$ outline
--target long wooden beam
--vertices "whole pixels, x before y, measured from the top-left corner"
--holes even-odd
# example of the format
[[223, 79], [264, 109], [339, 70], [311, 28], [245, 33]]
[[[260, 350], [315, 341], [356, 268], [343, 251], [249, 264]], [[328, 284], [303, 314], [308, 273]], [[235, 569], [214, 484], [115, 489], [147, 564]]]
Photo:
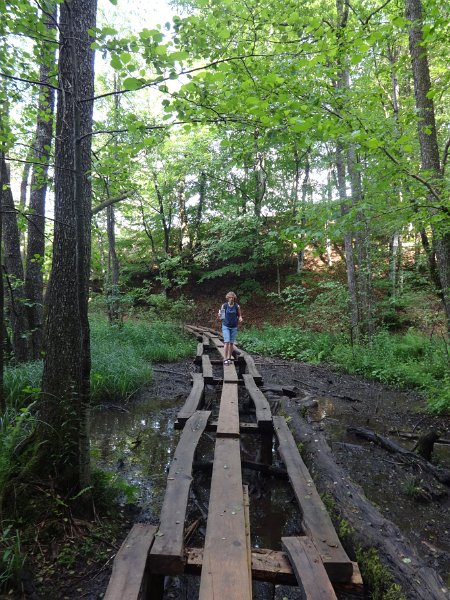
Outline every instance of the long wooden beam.
[[312, 538], [318, 550], [319, 554], [331, 581], [345, 582], [351, 579], [353, 566], [341, 544], [330, 518], [311, 477], [300, 455], [294, 439], [284, 418], [275, 415], [273, 419], [276, 435], [279, 442], [278, 452], [286, 466], [291, 484], [302, 512], [302, 523], [306, 534]]
[[251, 600], [251, 569], [249, 569], [248, 560], [245, 521], [245, 512], [240, 459], [240, 438], [217, 438], [216, 443], [208, 513], [208, 518], [201, 576], [199, 600]]
[[155, 540], [150, 553], [149, 568], [151, 573], [160, 573], [165, 575], [182, 573], [184, 569], [184, 529], [189, 492], [192, 480], [192, 468], [194, 453], [201, 435], [205, 429], [207, 421], [210, 415], [210, 411], [198, 411], [187, 421], [176, 449], [168, 474], [166, 491], [161, 511], [159, 528], [155, 536]]
[[112, 572], [104, 598], [104, 600], [137, 600], [144, 582], [145, 569], [149, 550], [152, 544], [157, 527], [149, 524], [138, 523], [134, 525], [122, 544], [114, 560]]
[[204, 388], [205, 382], [202, 373], [193, 373], [192, 375], [193, 385], [191, 391], [186, 400], [185, 403], [177, 415], [178, 422], [182, 425], [200, 408], [204, 397]]

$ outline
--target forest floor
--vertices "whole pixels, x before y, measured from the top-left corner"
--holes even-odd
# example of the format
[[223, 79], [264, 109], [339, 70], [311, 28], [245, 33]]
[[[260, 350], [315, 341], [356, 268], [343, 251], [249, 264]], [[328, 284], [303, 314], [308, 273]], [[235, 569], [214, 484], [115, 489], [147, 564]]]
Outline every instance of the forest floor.
[[[394, 432], [407, 431], [419, 434], [438, 428], [443, 438], [450, 438], [450, 417], [436, 417], [425, 412], [423, 400], [413, 393], [387, 388], [378, 383], [339, 373], [323, 365], [309, 365], [293, 361], [255, 357], [266, 386], [273, 391], [277, 384], [292, 387], [295, 395], [285, 403], [285, 411], [298, 411], [301, 401], [307, 397], [317, 401], [317, 406], [308, 410], [307, 417], [327, 438], [338, 462], [363, 489], [366, 495], [386, 517], [395, 522], [414, 545], [426, 564], [437, 570], [448, 585], [450, 572], [450, 488], [442, 486], [425, 473], [420, 473], [383, 449], [349, 435], [346, 430], [347, 426], [363, 426], [395, 440], [408, 448], [412, 448], [413, 441], [399, 441]], [[64, 564], [52, 545], [35, 551], [29, 558], [32, 583], [26, 597], [35, 600], [46, 598], [50, 600], [77, 599], [96, 600], [102, 598], [108, 581], [114, 556], [133, 520], [157, 522], [158, 505], [163, 497], [160, 491], [149, 512], [144, 493], [138, 506], [131, 510], [124, 508], [120, 514], [103, 517], [103, 533], [89, 536], [89, 530], [80, 535], [78, 547], [86, 546], [88, 540], [92, 546], [89, 561], [79, 552]], [[177, 411], [189, 391], [189, 376], [193, 369], [192, 361], [181, 361], [176, 363], [156, 365], [153, 382], [134, 403], [163, 402], [159, 415], [170, 430]], [[145, 486], [150, 482], [142, 472], [138, 477], [113, 455], [107, 468], [121, 472], [121, 476]], [[139, 441], [147, 456], [146, 436], [155, 436], [155, 419], [144, 420], [140, 417]], [[450, 469], [450, 446], [438, 445], [435, 458]], [[112, 406], [101, 409], [113, 415], [114, 423], [120, 422], [125, 413]], [[160, 475], [163, 491], [165, 474], [163, 468]], [[174, 592], [168, 597], [182, 599]], [[109, 436], [115, 436], [113, 430], [109, 429]], [[134, 410], [130, 403], [127, 410]]]

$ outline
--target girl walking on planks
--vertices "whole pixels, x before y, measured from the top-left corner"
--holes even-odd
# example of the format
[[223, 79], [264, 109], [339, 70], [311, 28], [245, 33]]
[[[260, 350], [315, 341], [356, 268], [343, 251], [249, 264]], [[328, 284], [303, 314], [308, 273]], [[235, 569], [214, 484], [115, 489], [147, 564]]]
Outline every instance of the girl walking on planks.
[[226, 302], [222, 305], [217, 316], [222, 320], [222, 330], [224, 341], [224, 364], [227, 365], [231, 364], [232, 360], [232, 353], [234, 349], [234, 344], [237, 335], [238, 325], [243, 320], [240, 307], [236, 302], [237, 297], [234, 292], [231, 291], [226, 294]]

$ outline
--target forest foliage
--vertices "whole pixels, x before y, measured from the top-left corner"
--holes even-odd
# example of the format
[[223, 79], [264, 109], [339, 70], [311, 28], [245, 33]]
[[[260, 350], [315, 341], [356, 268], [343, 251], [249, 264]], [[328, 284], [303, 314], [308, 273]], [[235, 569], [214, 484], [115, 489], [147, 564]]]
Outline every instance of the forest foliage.
[[[48, 0], [32, 3], [21, 0], [0, 0], [0, 224], [2, 273], [0, 279], [0, 489], [23, 484], [33, 473], [55, 484], [59, 494], [82, 503], [92, 489], [88, 432], [90, 403], [105, 398], [125, 398], [151, 377], [151, 362], [186, 356], [190, 349], [175, 323], [199, 317], [196, 303], [206, 285], [221, 290], [230, 284], [249, 307], [266, 306], [268, 324], [242, 332], [242, 340], [250, 350], [301, 360], [327, 361], [339, 368], [399, 386], [417, 386], [437, 411], [450, 410], [448, 333], [450, 320], [449, 88], [450, 6], [436, 0], [309, 0], [300, 4], [291, 0], [178, 0], [172, 3], [172, 17], [165, 23], [150, 18], [144, 5], [135, 16], [127, 0]], [[4, 580], [14, 578], [21, 569], [20, 538], [6, 524], [0, 532]], [[109, 321], [95, 314], [101, 306]]]
[[[150, 376], [149, 362], [186, 355], [186, 344], [167, 321], [197, 315], [195, 290], [232, 285], [245, 303], [256, 308], [265, 303], [274, 320], [281, 310], [288, 327], [246, 332], [243, 338], [250, 348], [302, 360], [327, 360], [338, 367], [398, 385], [414, 385], [427, 393], [435, 409], [448, 411], [450, 294], [449, 113], [449, 6], [436, 0], [311, 0], [303, 3], [273, 0], [178, 0], [167, 23], [151, 22], [143, 8], [136, 19], [124, 0], [97, 4], [95, 0], [44, 1], [0, 0], [0, 162], [2, 273], [0, 278], [1, 352], [0, 406], [5, 415], [27, 399], [35, 424], [33, 468], [42, 475], [56, 478], [61, 489], [72, 495], [90, 488], [89, 403], [106, 392], [124, 397]], [[102, 305], [111, 326], [88, 318], [89, 306]], [[151, 325], [139, 325], [133, 318], [148, 309]]]

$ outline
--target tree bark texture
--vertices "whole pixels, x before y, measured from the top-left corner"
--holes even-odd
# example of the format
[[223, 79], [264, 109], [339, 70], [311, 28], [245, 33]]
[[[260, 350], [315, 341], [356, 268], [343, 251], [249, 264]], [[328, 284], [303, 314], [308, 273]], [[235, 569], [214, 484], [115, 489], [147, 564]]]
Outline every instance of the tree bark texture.
[[40, 465], [46, 471], [51, 465], [51, 471], [58, 479], [58, 485], [68, 490], [78, 491], [89, 484], [89, 445], [88, 441], [90, 354], [88, 317], [87, 313], [90, 251], [91, 187], [90, 179], [92, 115], [94, 87], [94, 53], [90, 47], [92, 41], [87, 31], [96, 26], [96, 0], [71, 0], [60, 5], [60, 31], [59, 86], [62, 91], [58, 93], [55, 156], [55, 222], [52, 271], [46, 301], [47, 315], [40, 423], [40, 436], [47, 441], [45, 463]]
[[359, 207], [363, 198], [363, 192], [360, 171], [359, 173], [356, 152], [353, 144], [349, 144], [347, 151], [347, 164], [352, 196], [352, 203], [356, 210], [357, 229], [355, 237], [356, 252], [358, 261], [357, 284], [359, 315], [359, 323], [360, 331], [370, 339], [373, 333], [372, 302], [371, 260], [370, 255], [370, 237], [367, 222]]
[[27, 301], [24, 286], [24, 274], [20, 243], [20, 234], [17, 221], [17, 213], [10, 185], [10, 179], [6, 161], [2, 157], [1, 166], [1, 178], [3, 183], [1, 193], [3, 216], [4, 267], [6, 275], [9, 320], [12, 333], [12, 341], [14, 356], [18, 362], [25, 362], [29, 359], [28, 350], [28, 342], [29, 328], [26, 305]]
[[107, 206], [107, 224], [108, 246], [108, 273], [107, 296], [107, 301], [109, 322], [112, 324], [120, 321], [119, 285], [119, 262], [116, 250], [115, 235], [115, 214], [114, 205]]
[[[30, 358], [36, 360], [41, 356], [43, 340], [43, 272], [42, 265], [45, 253], [45, 211], [48, 177], [48, 165], [53, 134], [54, 96], [54, 89], [42, 85], [39, 92], [38, 111], [34, 149], [34, 161], [43, 163], [40, 165], [34, 164], [32, 172], [28, 224], [28, 239], [26, 259], [25, 290], [29, 302], [28, 317], [30, 328]], [[55, 67], [55, 44], [43, 53], [39, 74], [39, 80], [44, 83], [48, 83], [54, 73]], [[51, 39], [56, 28], [57, 11], [55, 6], [49, 16], [44, 15], [44, 20]]]
[[[2, 247], [1, 243], [3, 230], [3, 213], [0, 203], [0, 414], [4, 414], [6, 407], [4, 388], [4, 355], [5, 333], [4, 306], [4, 281], [3, 270], [1, 266], [3, 264]], [[3, 181], [2, 170], [0, 167], [0, 190], [3, 190]], [[0, 152], [0, 164], [2, 164], [4, 160], [3, 149]]]
[[[439, 575], [432, 569], [426, 566], [410, 543], [395, 524], [384, 518], [378, 510], [365, 497], [362, 488], [353, 482], [342, 468], [334, 460], [332, 452], [321, 432], [315, 431], [297, 412], [284, 407], [292, 418], [291, 425], [295, 439], [303, 446], [302, 456], [321, 495], [325, 494], [332, 498], [335, 512], [339, 519], [346, 521], [352, 530], [346, 544], [346, 549], [350, 556], [354, 556], [355, 547], [366, 551], [376, 549], [382, 564], [388, 568], [395, 580], [400, 585], [405, 596], [409, 600], [443, 600], [449, 597], [449, 592]], [[407, 561], [401, 560], [407, 556]]]
[[[347, 232], [344, 236], [344, 245], [347, 279], [347, 285], [349, 294], [351, 337], [353, 341], [358, 341], [359, 337], [359, 312], [357, 290], [355, 264], [354, 259], [352, 234]], [[348, 212], [348, 201], [346, 187], [345, 166], [342, 146], [339, 142], [336, 147], [336, 165], [338, 189], [339, 196], [341, 203], [341, 213], [344, 217]]]
[[[427, 49], [423, 42], [423, 14], [421, 0], [406, 0], [406, 16], [411, 22], [409, 29], [409, 48], [413, 73], [415, 100], [418, 115], [417, 122], [421, 159], [421, 166], [427, 178], [441, 197], [443, 203], [444, 183], [441, 170], [439, 150], [436, 128], [434, 103], [429, 94], [431, 90], [431, 82]], [[450, 230], [448, 218], [444, 218], [441, 224], [439, 217], [445, 216], [443, 210], [433, 207], [436, 203], [436, 197], [429, 192], [430, 212], [432, 218], [433, 242], [440, 282], [440, 288], [443, 302], [446, 313], [448, 326], [450, 331]]]

